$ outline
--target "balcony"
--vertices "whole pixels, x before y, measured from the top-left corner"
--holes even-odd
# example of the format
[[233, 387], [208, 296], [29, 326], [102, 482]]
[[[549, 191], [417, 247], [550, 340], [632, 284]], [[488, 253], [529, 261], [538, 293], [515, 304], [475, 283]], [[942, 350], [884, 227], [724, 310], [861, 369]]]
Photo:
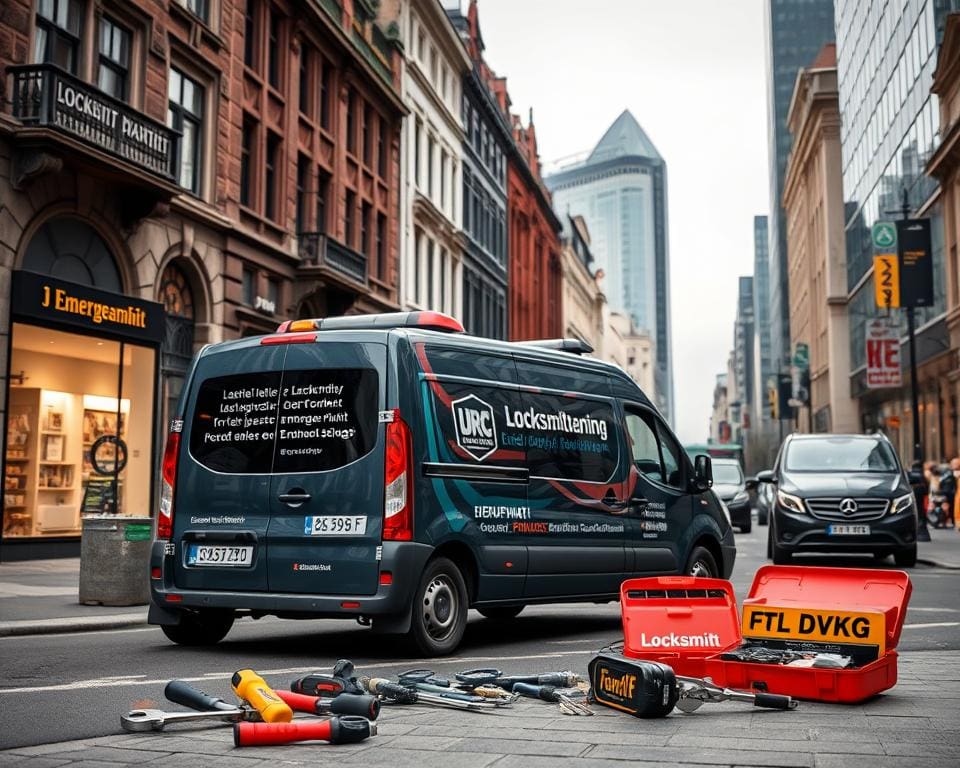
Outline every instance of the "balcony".
[[174, 165], [179, 133], [52, 64], [8, 66], [7, 71], [12, 77], [12, 115], [27, 129], [50, 129], [78, 140], [165, 181], [175, 182]]
[[354, 290], [360, 289], [367, 290], [369, 286], [367, 271], [367, 257], [363, 254], [355, 251], [320, 232], [299, 233], [298, 239], [301, 262], [300, 271], [303, 277], [322, 277], [330, 279]]

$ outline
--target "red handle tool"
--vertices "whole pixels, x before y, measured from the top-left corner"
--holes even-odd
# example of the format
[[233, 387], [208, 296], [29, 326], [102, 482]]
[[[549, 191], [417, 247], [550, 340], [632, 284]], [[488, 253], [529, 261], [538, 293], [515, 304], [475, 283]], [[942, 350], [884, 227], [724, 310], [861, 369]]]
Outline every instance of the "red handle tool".
[[245, 722], [234, 724], [234, 743], [236, 747], [267, 745], [280, 745], [303, 741], [324, 741], [334, 744], [356, 743], [376, 734], [376, 725], [363, 717], [353, 716], [342, 716], [320, 721], [305, 720], [287, 723], [257, 723]]
[[357, 695], [345, 693], [333, 698], [326, 698], [279, 690], [275, 694], [295, 711], [319, 715], [352, 715], [364, 717], [370, 720], [376, 720], [380, 711], [380, 702], [376, 697], [365, 695]]

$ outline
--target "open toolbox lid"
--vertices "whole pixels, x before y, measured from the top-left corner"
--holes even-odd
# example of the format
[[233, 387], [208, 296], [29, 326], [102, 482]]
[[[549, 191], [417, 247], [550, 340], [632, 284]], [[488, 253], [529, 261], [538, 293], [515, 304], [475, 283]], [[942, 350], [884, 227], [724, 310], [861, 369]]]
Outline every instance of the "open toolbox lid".
[[907, 607], [912, 591], [912, 585], [907, 572], [891, 570], [800, 566], [764, 565], [758, 569], [744, 604], [745, 615], [748, 606], [765, 605], [789, 608], [828, 609], [882, 613], [885, 620], [885, 647], [888, 651], [897, 645], [904, 622]]
[[624, 637], [623, 654], [636, 659], [675, 653], [680, 658], [703, 658], [737, 646], [740, 642], [740, 620], [732, 585], [727, 580], [690, 576], [660, 576], [625, 580], [621, 586], [621, 609]]

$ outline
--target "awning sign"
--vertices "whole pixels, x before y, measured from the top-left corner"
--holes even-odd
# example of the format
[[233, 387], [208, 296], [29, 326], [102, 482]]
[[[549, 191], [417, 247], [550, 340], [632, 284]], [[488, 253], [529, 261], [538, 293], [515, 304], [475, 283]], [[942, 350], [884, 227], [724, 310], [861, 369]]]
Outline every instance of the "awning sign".
[[875, 320], [866, 326], [866, 353], [867, 367], [866, 384], [868, 388], [902, 387], [899, 332], [897, 327], [881, 320]]

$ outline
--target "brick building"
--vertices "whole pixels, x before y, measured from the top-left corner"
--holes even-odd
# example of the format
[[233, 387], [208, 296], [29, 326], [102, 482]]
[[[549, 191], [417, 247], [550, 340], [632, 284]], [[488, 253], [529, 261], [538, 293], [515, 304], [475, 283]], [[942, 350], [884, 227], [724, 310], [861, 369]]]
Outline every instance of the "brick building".
[[510, 340], [522, 340], [560, 337], [563, 331], [562, 310], [562, 273], [559, 235], [562, 225], [553, 210], [549, 193], [542, 182], [532, 110], [526, 128], [517, 115], [512, 116], [514, 142], [508, 163], [508, 221], [510, 268], [509, 287], [509, 306]]
[[401, 105], [396, 29], [389, 37], [374, 21], [375, 6], [366, 0], [71, 0], [6, 0], [0, 12], [0, 60], [5, 105], [0, 120], [0, 412], [6, 422], [1, 556], [28, 556], [61, 544], [76, 548], [81, 512], [113, 511], [149, 516], [155, 501], [154, 468], [166, 418], [178, 398], [191, 353], [204, 343], [272, 330], [283, 317], [397, 309], [398, 207]]

